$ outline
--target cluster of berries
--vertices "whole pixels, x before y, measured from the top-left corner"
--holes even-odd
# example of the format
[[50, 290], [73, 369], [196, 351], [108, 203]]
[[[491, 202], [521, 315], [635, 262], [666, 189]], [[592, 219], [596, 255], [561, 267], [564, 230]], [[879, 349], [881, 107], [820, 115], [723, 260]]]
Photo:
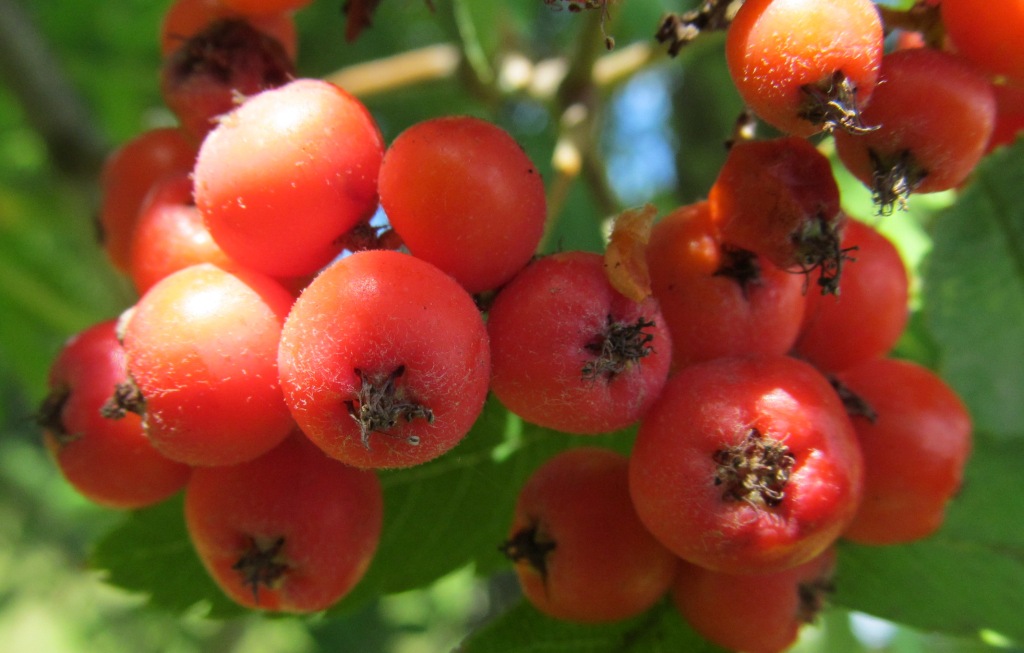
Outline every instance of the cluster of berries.
[[[39, 418], [59, 467], [80, 493], [106, 506], [138, 509], [185, 490], [185, 521], [199, 558], [227, 594], [245, 607], [307, 613], [327, 608], [347, 593], [367, 569], [380, 537], [383, 502], [377, 471], [425, 463], [447, 452], [466, 435], [482, 411], [490, 382], [490, 346], [485, 322], [474, 298], [502, 286], [530, 261], [543, 235], [547, 205], [540, 173], [509, 133], [479, 118], [455, 117], [426, 121], [408, 129], [387, 148], [375, 120], [361, 103], [341, 88], [324, 80], [295, 78], [288, 47], [262, 27], [272, 16], [252, 16], [218, 3], [181, 0], [169, 10], [164, 30], [180, 38], [161, 71], [164, 95], [181, 126], [147, 131], [112, 154], [104, 170], [101, 219], [109, 258], [136, 285], [139, 300], [121, 315], [73, 336], [54, 362]], [[181, 19], [202, 9], [206, 23], [193, 29]], [[387, 210], [388, 226], [373, 223], [380, 204]]]
[[[870, 0], [846, 0], [815, 5], [797, 0], [747, 0], [736, 14], [726, 34], [727, 63], [737, 90], [757, 118], [788, 134], [807, 137], [825, 130], [833, 133], [838, 157], [851, 173], [871, 189], [876, 203], [883, 214], [905, 206], [908, 195], [954, 189], [963, 183], [985, 152], [1010, 140], [1024, 125], [1024, 58], [1010, 44], [1009, 34], [1020, 31], [1020, 9], [1007, 7], [992, 12], [987, 4], [973, 0], [920, 0], [911, 10], [899, 12], [881, 7]], [[900, 34], [893, 49], [886, 51], [885, 27]]]
[[[971, 419], [956, 393], [931, 371], [910, 362], [887, 357], [906, 325], [908, 280], [897, 250], [878, 231], [844, 215], [829, 161], [805, 138], [832, 132], [840, 161], [871, 189], [881, 214], [904, 205], [908, 194], [953, 189], [963, 183], [984, 153], [1012, 138], [1023, 124], [1012, 92], [1022, 70], [994, 57], [971, 59], [971, 43], [960, 54], [927, 47], [905, 48], [883, 56], [883, 28], [876, 5], [857, 0], [818, 6], [786, 0], [746, 0], [726, 33], [728, 62], [736, 86], [754, 114], [788, 136], [763, 141], [736, 140], [706, 200], [682, 207], [659, 220], [622, 265], [623, 240], [636, 239], [634, 225], [613, 234], [605, 261], [610, 281], [638, 301], [656, 300], [637, 315], [608, 316], [608, 325], [631, 338], [600, 350], [590, 341], [576, 352], [630, 352], [628, 363], [595, 385], [592, 373], [604, 360], [576, 361], [578, 383], [610, 387], [639, 368], [664, 378], [655, 354], [671, 354], [670, 376], [651, 406], [641, 406], [638, 435], [628, 457], [592, 447], [567, 451], [545, 464], [525, 486], [504, 551], [515, 563], [525, 593], [541, 611], [571, 621], [598, 622], [634, 616], [670, 592], [682, 616], [707, 639], [734, 650], [774, 652], [789, 646], [832, 589], [837, 539], [872, 545], [902, 544], [927, 537], [941, 527], [946, 505], [958, 490], [971, 445]], [[580, 432], [577, 416], [555, 387], [520, 402], [517, 394], [544, 383], [538, 373], [504, 386], [496, 347], [493, 392], [525, 419], [567, 432]], [[951, 37], [984, 27], [961, 28], [985, 10], [968, 2], [947, 1], [942, 16], [957, 14]], [[503, 302], [521, 306], [519, 277], [499, 293], [489, 324], [500, 334]], [[557, 254], [534, 264], [519, 276], [529, 278], [575, 255]], [[612, 401], [607, 395], [586, 407], [587, 418]], [[938, 19], [934, 2], [911, 13]], [[552, 283], [548, 296], [566, 292]]]
[[[39, 412], [48, 443], [68, 480], [86, 496], [108, 506], [137, 509], [185, 489], [185, 519], [199, 558], [226, 594], [245, 607], [293, 612], [321, 611], [344, 596], [366, 571], [380, 536], [383, 504], [377, 470], [417, 466], [449, 452], [472, 429], [490, 392], [522, 420], [582, 437], [640, 425], [629, 456], [590, 446], [575, 447], [547, 461], [524, 486], [503, 552], [513, 561], [527, 598], [548, 615], [581, 622], [615, 621], [643, 612], [670, 591], [682, 615], [712, 642], [747, 651], [781, 651], [816, 612], [831, 585], [836, 541], [891, 545], [926, 537], [940, 526], [970, 450], [970, 419], [958, 396], [931, 371], [887, 356], [906, 327], [908, 281], [897, 250], [878, 231], [843, 214], [830, 163], [805, 137], [831, 129], [841, 159], [872, 188], [883, 212], [902, 202], [907, 194], [957, 186], [988, 147], [997, 110], [991, 82], [952, 54], [922, 47], [882, 56], [882, 26], [873, 2], [854, 0], [817, 5], [789, 0], [746, 0], [729, 29], [727, 57], [739, 90], [756, 115], [790, 135], [767, 140], [737, 140], [706, 199], [657, 219], [649, 209], [619, 215], [604, 254], [569, 251], [535, 258], [547, 217], [543, 182], [535, 166], [509, 134], [480, 118], [444, 117], [415, 124], [386, 145], [370, 112], [346, 91], [324, 80], [295, 78], [288, 14], [301, 2], [259, 11], [219, 1], [180, 0], [170, 10], [163, 90], [182, 127], [149, 131], [115, 152], [105, 169], [102, 220], [110, 260], [133, 280], [141, 297], [121, 318], [92, 327], [70, 340], [52, 366], [51, 391]], [[192, 24], [179, 18], [199, 7], [209, 12]], [[780, 30], [779, 15], [802, 21]]]
[[[497, 293], [487, 324], [492, 336], [493, 390], [506, 406], [532, 422], [567, 432], [599, 433], [622, 425], [594, 421], [616, 404], [624, 420], [640, 422], [629, 456], [588, 446], [568, 451], [547, 462], [524, 487], [504, 552], [514, 562], [526, 594], [542, 612], [583, 623], [616, 620], [639, 614], [670, 592], [683, 617], [701, 634], [724, 647], [747, 651], [780, 651], [794, 641], [801, 624], [814, 618], [832, 587], [837, 540], [876, 545], [907, 543], [932, 535], [942, 524], [947, 503], [958, 490], [971, 446], [971, 423], [963, 402], [936, 374], [914, 363], [887, 357], [906, 327], [909, 280], [896, 248], [866, 223], [846, 219], [828, 160], [803, 138], [791, 137], [735, 143], [707, 199], [672, 211], [644, 233], [636, 213], [614, 229], [604, 261], [593, 262], [595, 282], [569, 284], [564, 278], [589, 255], [562, 252], [535, 261]], [[525, 320], [513, 351], [502, 353], [505, 322]], [[605, 327], [587, 306], [608, 293], [629, 311], [607, 303]], [[530, 296], [524, 293], [541, 275], [553, 279]], [[615, 291], [613, 283], [644, 297], [639, 302]], [[568, 374], [551, 362], [571, 359]], [[552, 349], [570, 339], [570, 355]], [[511, 370], [527, 367], [531, 373], [516, 378]], [[526, 324], [538, 324], [528, 340]], [[639, 390], [622, 394], [630, 382]]]

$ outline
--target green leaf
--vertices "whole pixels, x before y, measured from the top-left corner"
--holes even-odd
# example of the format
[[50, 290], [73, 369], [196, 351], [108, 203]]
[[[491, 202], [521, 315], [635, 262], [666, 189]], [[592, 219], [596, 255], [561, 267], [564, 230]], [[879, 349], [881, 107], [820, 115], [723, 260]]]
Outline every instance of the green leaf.
[[837, 578], [838, 590], [836, 602], [847, 607], [919, 628], [966, 636], [977, 636], [982, 629], [989, 629], [1018, 640], [1024, 636], [1020, 618], [1020, 609], [1024, 596], [1024, 551], [1006, 552], [974, 542], [934, 538], [910, 545], [877, 548], [846, 545], [842, 547]]
[[460, 653], [676, 653], [713, 653], [724, 650], [706, 642], [690, 629], [668, 601], [637, 617], [612, 624], [584, 625], [555, 620], [540, 613], [524, 601], [514, 607], [469, 638], [459, 649]]
[[961, 394], [970, 408], [978, 431], [1001, 437], [1024, 437], [1024, 401], [1019, 400], [1024, 381], [1024, 338], [1020, 335], [1024, 317], [1024, 206], [1019, 197], [1024, 184], [1024, 142], [1018, 141], [1015, 146], [998, 150], [979, 166], [974, 179], [954, 206], [939, 216], [934, 225], [934, 246], [926, 266], [925, 287], [925, 318], [941, 354], [938, 372]]
[[243, 610], [227, 598], [211, 580], [195, 553], [185, 528], [183, 516], [183, 499], [181, 494], [156, 506], [131, 513], [127, 519], [98, 542], [92, 556], [92, 565], [105, 572], [105, 580], [119, 587], [146, 595], [153, 605], [169, 611], [182, 613], [194, 608], [199, 603], [208, 604], [210, 616], [221, 618], [243, 614]]
[[993, 441], [980, 436], [976, 441], [973, 456], [968, 465], [964, 487], [951, 504], [944, 527], [938, 536], [973, 541], [1015, 555], [1024, 551], [1024, 503], [1018, 500], [1021, 486], [1020, 461], [1024, 460], [1024, 444], [1019, 441]]

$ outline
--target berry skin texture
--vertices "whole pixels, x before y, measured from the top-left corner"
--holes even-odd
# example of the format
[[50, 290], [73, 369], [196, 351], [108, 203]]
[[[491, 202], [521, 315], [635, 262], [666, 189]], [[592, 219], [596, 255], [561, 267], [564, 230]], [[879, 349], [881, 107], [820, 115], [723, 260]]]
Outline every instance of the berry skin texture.
[[995, 96], [997, 109], [995, 122], [992, 134], [986, 149], [987, 154], [999, 146], [1011, 144], [1024, 129], [1024, 82], [1015, 85], [1003, 84], [994, 84], [993, 89]]
[[600, 623], [625, 619], [643, 612], [665, 595], [674, 577], [678, 560], [648, 533], [635, 514], [629, 495], [627, 457], [613, 451], [590, 447], [582, 447], [565, 451], [549, 459], [527, 481], [518, 497], [508, 541], [500, 548], [513, 561], [524, 595], [538, 610], [554, 618], [584, 623]]
[[175, 0], [169, 7], [162, 21], [160, 31], [160, 43], [161, 55], [165, 58], [169, 57], [189, 38], [218, 20], [231, 20], [244, 19], [260, 31], [274, 38], [281, 44], [292, 61], [296, 59], [297, 43], [297, 35], [294, 20], [288, 13], [270, 13], [258, 16], [252, 15], [243, 15], [229, 8], [219, 0]]
[[229, 112], [237, 106], [239, 97], [251, 96], [267, 89], [281, 86], [295, 78], [294, 64], [277, 40], [265, 34], [243, 20], [220, 20], [189, 38], [175, 52], [165, 59], [161, 68], [161, 93], [166, 104], [177, 117], [181, 125], [199, 143], [215, 125], [218, 117]]
[[451, 278], [427, 262], [394, 251], [372, 250], [357, 253], [335, 262], [315, 278], [296, 301], [282, 331], [279, 358], [281, 384], [294, 419], [310, 439], [332, 457], [360, 468], [398, 468], [424, 463], [450, 450], [466, 435], [483, 408], [491, 369], [486, 327], [471, 297]]
[[110, 261], [118, 270], [127, 271], [129, 266], [129, 249], [141, 206], [154, 184], [166, 175], [187, 173], [191, 171], [195, 162], [197, 150], [185, 132], [178, 128], [160, 128], [144, 132], [122, 145], [109, 156], [104, 165], [101, 177], [102, 202], [100, 212], [101, 239]]
[[541, 174], [515, 140], [500, 127], [478, 118], [454, 116], [434, 119], [415, 124], [399, 135], [387, 150], [380, 174], [380, 201], [394, 229], [414, 256], [427, 260], [456, 279], [472, 294], [493, 289], [510, 280], [531, 258], [540, 241], [546, 217], [546, 202]]
[[1024, 4], [1017, 0], [1008, 0], [997, 3], [986, 2], [982, 0], [943, 0], [940, 5], [943, 26], [956, 51], [966, 59], [971, 61], [991, 75], [1004, 75], [1018, 82], [1024, 82], [1024, 50], [1019, 46], [1024, 39]]
[[630, 461], [630, 491], [639, 516], [650, 531], [675, 554], [691, 563], [725, 573], [769, 573], [804, 563], [830, 547], [851, 520], [862, 496], [863, 465], [851, 423], [829, 382], [809, 364], [783, 355], [713, 360], [688, 366], [669, 379], [661, 396], [641, 422]]
[[241, 264], [272, 276], [295, 277], [315, 273], [340, 252], [339, 238], [377, 209], [377, 179], [383, 152], [383, 139], [373, 118], [359, 101], [337, 86], [321, 80], [300, 79], [249, 98], [234, 111], [223, 117], [202, 143], [194, 171], [195, 199], [209, 230], [222, 249]]
[[885, 358], [866, 362], [838, 374], [838, 381], [871, 410], [868, 415], [862, 410], [851, 417], [864, 458], [865, 472], [864, 497], [860, 508], [844, 534], [844, 538], [863, 544], [885, 545], [907, 543], [928, 537], [942, 526], [947, 505], [961, 487], [963, 472], [971, 447], [971, 421], [967, 409], [957, 394], [938, 376], [926, 368], [907, 361]]
[[189, 535], [203, 566], [226, 595], [246, 608], [288, 613], [313, 613], [330, 607], [351, 590], [367, 569], [377, 547], [382, 521], [383, 501], [379, 479], [370, 471], [357, 470], [330, 459], [296, 432], [275, 448], [255, 460], [238, 465], [197, 469], [185, 491], [185, 520]]
[[39, 420], [44, 429], [44, 441], [63, 475], [76, 490], [91, 501], [110, 508], [135, 509], [154, 504], [171, 496], [184, 486], [191, 472], [191, 467], [169, 460], [158, 452], [145, 437], [140, 418], [132, 413], [117, 418], [105, 416], [101, 411], [114, 394], [116, 385], [126, 380], [127, 372], [124, 352], [117, 338], [114, 319], [95, 325], [72, 337], [65, 345], [51, 366], [49, 377], [50, 392], [41, 407]]
[[[759, 118], [788, 134], [806, 137], [835, 125], [856, 130], [862, 127], [856, 116], [857, 110], [869, 100], [876, 83], [883, 44], [882, 26], [876, 8], [870, 0], [835, 0], [828, 2], [813, 0], [747, 0], [736, 15], [726, 35], [726, 57], [732, 79], [743, 100]], [[845, 110], [829, 113], [831, 100], [838, 100]]]
[[803, 564], [776, 573], [741, 575], [725, 574], [686, 563], [681, 564], [672, 589], [673, 601], [683, 617], [695, 630], [709, 641], [725, 648], [750, 653], [780, 653], [795, 641], [803, 624], [813, 622], [833, 588], [832, 578], [836, 562], [834, 548], [829, 548], [822, 554]]
[[929, 193], [955, 188], [964, 181], [983, 155], [994, 126], [996, 106], [992, 84], [966, 61], [952, 54], [927, 48], [895, 51], [883, 57], [879, 84], [870, 104], [863, 112], [863, 120], [879, 128], [869, 133], [855, 135], [839, 132], [835, 134], [836, 153], [844, 166], [871, 190], [882, 213], [891, 212], [894, 207], [902, 207], [910, 193]]
[[155, 184], [143, 203], [129, 250], [129, 274], [140, 296], [161, 279], [178, 270], [201, 263], [211, 263], [229, 271], [235, 264], [213, 240], [203, 222], [202, 217], [192, 201], [192, 183], [189, 174], [169, 175]]
[[281, 328], [293, 299], [281, 285], [268, 277], [247, 271], [230, 272], [206, 263], [176, 271], [153, 286], [138, 302], [128, 318], [123, 337], [129, 370], [145, 405], [131, 408], [143, 412], [146, 432], [156, 448], [171, 459], [199, 466], [235, 464], [250, 460], [276, 446], [294, 428], [278, 382], [277, 351]]
[[785, 354], [796, 340], [804, 307], [804, 279], [799, 275], [786, 272], [755, 253], [724, 246], [713, 220], [708, 202], [699, 202], [678, 208], [655, 224], [647, 250], [647, 261], [651, 278], [651, 286], [671, 335], [674, 363], [680, 367], [699, 361], [722, 357], [752, 354]]
[[287, 12], [296, 11], [310, 4], [313, 0], [218, 0], [220, 4], [227, 8], [249, 16], [259, 16]]
[[530, 423], [569, 433], [598, 434], [623, 428], [639, 419], [658, 396], [668, 375], [672, 348], [667, 328], [654, 298], [638, 303], [616, 292], [607, 280], [601, 255], [588, 252], [563, 252], [539, 259], [528, 266], [500, 291], [489, 312], [487, 328], [491, 338], [492, 364], [491, 389], [506, 407]]
[[839, 244], [846, 217], [840, 210], [839, 190], [833, 176], [830, 161], [805, 139], [794, 136], [768, 140], [739, 142], [733, 145], [709, 193], [708, 203], [724, 243], [760, 254], [782, 269], [809, 275], [816, 271], [821, 292], [834, 293], [839, 285], [843, 257]]
[[885, 236], [866, 224], [852, 220], [847, 222], [841, 245], [842, 249], [857, 248], [849, 253], [851, 260], [844, 267], [840, 296], [812, 293], [808, 295], [801, 332], [794, 347], [794, 354], [810, 362], [822, 371], [835, 372], [870, 359], [883, 356], [891, 350], [903, 332], [908, 318], [909, 279], [899, 252]]

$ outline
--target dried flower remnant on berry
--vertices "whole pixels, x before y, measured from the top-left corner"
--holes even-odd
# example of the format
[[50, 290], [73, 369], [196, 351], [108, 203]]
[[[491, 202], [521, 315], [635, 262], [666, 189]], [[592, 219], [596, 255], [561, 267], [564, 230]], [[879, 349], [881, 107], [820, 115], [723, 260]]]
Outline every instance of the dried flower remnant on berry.
[[281, 561], [280, 554], [285, 542], [284, 537], [279, 537], [266, 546], [262, 546], [255, 538], [249, 537], [249, 547], [231, 568], [241, 575], [243, 584], [251, 588], [255, 604], [259, 604], [259, 592], [261, 585], [271, 590], [277, 585], [279, 580], [288, 569], [288, 565]]
[[550, 552], [556, 549], [556, 543], [542, 537], [539, 533], [539, 525], [535, 523], [529, 527], [521, 529], [499, 547], [499, 551], [515, 564], [525, 559], [530, 567], [536, 571], [541, 577], [542, 581], [546, 583], [547, 577], [547, 557]]
[[[405, 374], [405, 365], [400, 365], [387, 375], [373, 376], [366, 374], [360, 369], [354, 369], [360, 381], [360, 386], [356, 400], [346, 400], [345, 404], [350, 415], [360, 428], [362, 445], [370, 449], [370, 435], [374, 433], [395, 437], [388, 431], [397, 425], [400, 419], [410, 422], [418, 417], [432, 423], [434, 418], [433, 413], [429, 408], [406, 398], [403, 390], [396, 382]], [[405, 441], [411, 445], [419, 445], [418, 436], [409, 436]]]
[[654, 335], [643, 330], [655, 326], [655, 323], [641, 316], [633, 324], [626, 324], [615, 320], [612, 316], [608, 314], [605, 328], [584, 348], [595, 356], [584, 365], [581, 372], [584, 380], [595, 380], [602, 377], [609, 382], [654, 351], [651, 343], [654, 339]]
[[789, 448], [773, 438], [763, 436], [756, 428], [751, 428], [741, 443], [719, 450], [712, 455], [717, 466], [714, 484], [724, 486], [723, 500], [745, 501], [755, 507], [774, 507], [780, 505], [785, 496], [785, 489], [796, 461]]
[[872, 197], [879, 214], [884, 216], [891, 215], [895, 209], [906, 210], [908, 197], [918, 188], [929, 172], [916, 164], [910, 150], [903, 150], [892, 157], [886, 157], [879, 154], [873, 149], [869, 149], [868, 153], [872, 169]]
[[840, 70], [836, 70], [832, 76], [816, 84], [808, 84], [800, 87], [805, 99], [803, 107], [798, 115], [812, 124], [820, 126], [825, 132], [831, 132], [838, 127], [852, 134], [863, 134], [877, 130], [879, 126], [868, 126], [863, 123], [857, 101], [857, 86]]

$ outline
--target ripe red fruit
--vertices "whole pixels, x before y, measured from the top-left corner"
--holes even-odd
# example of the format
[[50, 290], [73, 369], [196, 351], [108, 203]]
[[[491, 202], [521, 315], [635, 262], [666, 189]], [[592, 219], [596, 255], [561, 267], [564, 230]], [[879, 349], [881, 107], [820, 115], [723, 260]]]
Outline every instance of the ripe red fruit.
[[747, 653], [780, 653], [795, 641], [803, 625], [814, 621], [834, 587], [832, 580], [836, 562], [834, 549], [830, 548], [820, 555], [803, 564], [774, 573], [741, 575], [725, 574], [686, 563], [681, 564], [672, 591], [674, 603], [685, 620], [701, 635], [718, 646]]
[[471, 293], [497, 288], [512, 278], [531, 258], [541, 239], [546, 215], [546, 202], [541, 175], [519, 144], [500, 127], [474, 117], [454, 116], [420, 122], [400, 134], [387, 150], [380, 174], [380, 198], [391, 224], [411, 252], [452, 276]]
[[142, 205], [129, 252], [129, 274], [139, 294], [143, 294], [158, 281], [176, 271], [200, 263], [211, 263], [229, 270], [235, 264], [213, 240], [192, 200], [192, 181], [187, 173], [168, 176], [156, 183]]
[[113, 397], [116, 386], [126, 380], [127, 372], [124, 352], [116, 336], [114, 319], [90, 327], [70, 339], [53, 362], [49, 374], [49, 393], [40, 407], [39, 421], [44, 430], [45, 443], [67, 481], [85, 497], [99, 504], [113, 508], [132, 509], [154, 504], [170, 496], [183, 487], [192, 470], [186, 465], [171, 461], [156, 451], [144, 435], [140, 417], [129, 413], [118, 418], [104, 414], [103, 408]]
[[700, 202], [679, 208], [663, 218], [654, 227], [647, 250], [647, 259], [651, 280], [651, 287], [671, 334], [674, 362], [679, 366], [721, 357], [751, 354], [783, 354], [789, 351], [797, 336], [804, 304], [803, 277], [784, 271], [753, 252], [724, 245], [713, 221], [708, 202]]
[[292, 415], [309, 438], [331, 456], [356, 467], [405, 467], [429, 461], [451, 449], [465, 436], [482, 410], [491, 369], [486, 328], [472, 299], [455, 281], [427, 262], [390, 250], [372, 250], [353, 254], [332, 264], [313, 280], [295, 303], [282, 332], [279, 357], [281, 383]]
[[666, 593], [674, 577], [678, 560], [649, 534], [635, 514], [629, 495], [627, 457], [612, 451], [587, 447], [564, 451], [550, 459], [531, 475], [519, 494], [508, 539], [500, 549], [513, 561], [524, 594], [537, 609], [555, 618], [588, 623], [615, 621], [633, 616], [649, 608]]
[[993, 89], [996, 101], [996, 116], [992, 134], [986, 149], [986, 153], [1002, 145], [1008, 145], [1015, 141], [1018, 136], [1024, 129], [1024, 83], [1015, 85], [1005, 84], [994, 84]]
[[296, 11], [310, 4], [313, 0], [217, 0], [220, 4], [227, 8], [249, 16], [260, 16], [282, 12], [289, 12]]
[[882, 545], [904, 543], [924, 538], [937, 531], [943, 522], [947, 505], [960, 488], [964, 469], [971, 447], [971, 421], [967, 409], [957, 394], [936, 373], [908, 361], [893, 359], [875, 359], [841, 372], [837, 379], [856, 401], [851, 407], [851, 417], [864, 458], [865, 480], [863, 502], [843, 536], [858, 543]]
[[825, 3], [814, 0], [747, 0], [740, 8], [728, 30], [726, 38], [726, 56], [731, 76], [743, 100], [759, 118], [785, 132], [799, 136], [808, 136], [823, 129], [841, 128], [860, 132], [864, 127], [857, 113], [869, 99], [875, 86], [883, 47], [883, 30], [876, 6], [869, 0], [835, 0]]
[[189, 534], [198, 556], [213, 579], [231, 599], [248, 608], [294, 613], [309, 613], [326, 609], [348, 593], [364, 574], [376, 550], [382, 521], [383, 502], [379, 480], [372, 472], [354, 469], [327, 457], [297, 432], [271, 451], [254, 460], [237, 465], [197, 469], [186, 489], [185, 518]]
[[876, 203], [884, 214], [903, 204], [911, 193], [928, 193], [955, 188], [963, 182], [983, 155], [993, 129], [996, 107], [991, 83], [969, 64], [955, 55], [927, 48], [894, 51], [883, 58], [879, 84], [870, 104], [863, 113], [863, 120], [879, 128], [869, 133], [853, 135], [840, 132], [835, 134], [836, 153], [849, 171], [872, 190]]
[[108, 157], [103, 168], [101, 179], [102, 202], [99, 219], [104, 247], [112, 264], [122, 271], [127, 271], [129, 264], [129, 248], [141, 205], [155, 183], [166, 175], [188, 173], [193, 169], [197, 148], [180, 128], [161, 128], [144, 132], [121, 146]]
[[839, 245], [846, 218], [840, 209], [839, 190], [833, 176], [830, 162], [807, 140], [795, 136], [761, 141], [740, 141], [733, 145], [709, 193], [708, 204], [724, 243], [760, 254], [782, 269], [809, 274], [817, 270], [821, 292], [834, 293], [838, 289], [844, 255]]
[[850, 522], [861, 498], [863, 468], [852, 425], [830, 383], [809, 364], [784, 356], [718, 359], [690, 365], [668, 380], [661, 397], [642, 420], [630, 461], [630, 489], [637, 512], [644, 524], [664, 545], [686, 561], [724, 573], [769, 573], [804, 563], [828, 549]]
[[671, 358], [671, 341], [655, 299], [638, 303], [618, 293], [607, 280], [601, 255], [587, 252], [563, 252], [539, 259], [528, 266], [500, 291], [489, 312], [487, 327], [491, 338], [492, 366], [491, 389], [507, 408], [527, 421], [568, 433], [593, 434], [621, 429], [637, 420], [658, 396], [668, 374]]
[[202, 143], [194, 173], [196, 202], [213, 237], [230, 256], [243, 265], [279, 277], [311, 275], [332, 260], [340, 251], [339, 238], [362, 220], [372, 215], [377, 207], [377, 178], [383, 151], [383, 139], [370, 113], [359, 101], [340, 88], [323, 80], [301, 79], [251, 97], [221, 120]]
[[127, 409], [143, 413], [146, 432], [156, 448], [169, 458], [194, 465], [230, 465], [253, 459], [275, 446], [294, 428], [277, 379], [277, 351], [281, 328], [294, 298], [278, 283], [262, 275], [240, 270], [230, 273], [211, 264], [200, 264], [176, 272], [157, 283], [139, 300], [128, 318], [124, 333], [124, 344], [134, 388], [142, 397], [125, 403]]
[[801, 331], [794, 348], [794, 353], [824, 371], [835, 372], [869, 359], [883, 356], [890, 351], [902, 334], [908, 319], [908, 276], [899, 252], [885, 236], [866, 224], [852, 220], [847, 223], [841, 246], [853, 261], [844, 267], [841, 292], [838, 296], [813, 293], [808, 296]]
[[160, 29], [160, 47], [162, 56], [166, 58], [191, 37], [218, 20], [234, 20], [243, 19], [260, 31], [274, 38], [281, 44], [291, 60], [295, 61], [297, 45], [297, 36], [294, 20], [289, 13], [280, 12], [261, 15], [243, 14], [231, 9], [219, 0], [175, 0], [169, 7], [163, 18]]
[[278, 41], [242, 20], [221, 20], [213, 23], [187, 40], [164, 61], [161, 68], [161, 93], [166, 104], [177, 117], [183, 128], [199, 143], [214, 126], [218, 118], [236, 108], [241, 98], [283, 85], [295, 77], [295, 66]]
[[1016, 0], [994, 3], [977, 0], [943, 0], [940, 5], [943, 26], [957, 53], [982, 68], [990, 75], [1003, 75], [1024, 83], [1024, 50], [1019, 46], [1024, 39], [1024, 4]]

